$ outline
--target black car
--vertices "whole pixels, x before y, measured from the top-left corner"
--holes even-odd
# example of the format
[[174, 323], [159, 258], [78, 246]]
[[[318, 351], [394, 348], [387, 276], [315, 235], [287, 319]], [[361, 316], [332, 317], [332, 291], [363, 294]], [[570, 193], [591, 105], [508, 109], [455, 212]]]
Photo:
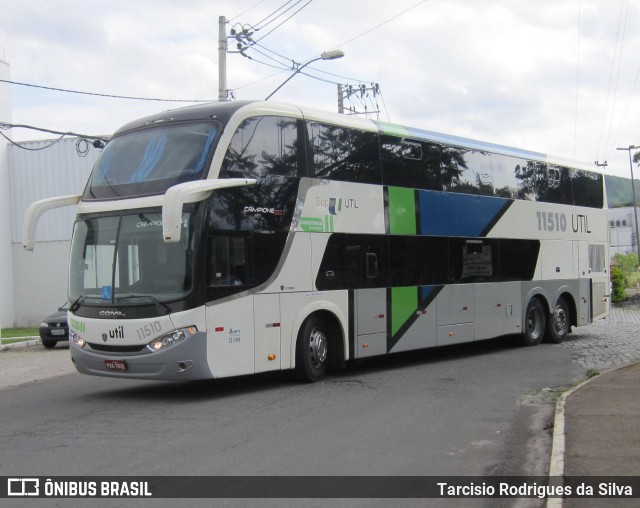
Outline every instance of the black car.
[[58, 341], [69, 341], [69, 331], [67, 319], [67, 311], [66, 304], [58, 309], [58, 311], [46, 317], [40, 325], [39, 328], [39, 333], [43, 346], [49, 349], [54, 348]]

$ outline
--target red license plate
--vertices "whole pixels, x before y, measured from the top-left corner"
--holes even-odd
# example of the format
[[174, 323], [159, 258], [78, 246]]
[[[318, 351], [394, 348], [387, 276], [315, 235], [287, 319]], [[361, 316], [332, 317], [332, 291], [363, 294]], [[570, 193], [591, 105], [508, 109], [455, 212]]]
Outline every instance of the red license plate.
[[105, 360], [105, 365], [106, 369], [111, 370], [122, 371], [126, 371], [127, 369], [127, 365], [125, 360]]

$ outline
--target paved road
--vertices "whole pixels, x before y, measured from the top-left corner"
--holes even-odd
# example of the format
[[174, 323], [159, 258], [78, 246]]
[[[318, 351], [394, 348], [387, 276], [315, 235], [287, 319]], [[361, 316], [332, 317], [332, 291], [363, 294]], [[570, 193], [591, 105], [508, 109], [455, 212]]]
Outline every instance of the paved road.
[[571, 352], [571, 363], [588, 370], [592, 369], [599, 371], [623, 365], [640, 358], [640, 304], [612, 306], [609, 318], [592, 324], [586, 327], [577, 328], [574, 333], [570, 334], [562, 346]]
[[[626, 364], [640, 358], [640, 304], [614, 306], [608, 319], [599, 321], [589, 326], [576, 329], [561, 346], [571, 353], [570, 363], [586, 369], [602, 370]], [[67, 343], [62, 342], [53, 350], [47, 350], [40, 346], [23, 349], [8, 350], [0, 353], [0, 389], [11, 387], [30, 382], [40, 381], [76, 372], [70, 360]]]
[[[314, 385], [295, 384], [279, 374], [182, 385], [96, 378], [74, 374], [66, 346], [50, 351], [40, 347], [0, 353], [0, 408], [0, 475], [18, 474], [159, 475], [259, 475], [280, 474], [431, 475], [546, 474], [551, 440], [549, 430], [557, 389], [583, 378], [588, 369], [602, 369], [640, 358], [640, 309], [633, 307], [615, 309], [608, 321], [576, 330], [562, 346], [544, 344], [535, 348], [518, 348], [503, 340], [410, 354], [357, 364]], [[365, 500], [311, 501], [304, 506], [388, 506], [388, 502]], [[300, 502], [262, 501], [236, 503], [216, 500], [214, 506], [300, 506]], [[426, 506], [424, 502], [404, 500], [397, 506]], [[517, 506], [541, 506], [529, 499]], [[48, 506], [70, 506], [52, 501]], [[196, 507], [203, 503], [180, 503]]]
[[76, 373], [75, 368], [71, 362], [68, 343], [58, 343], [55, 349], [49, 351], [40, 345], [21, 349], [10, 349], [0, 352], [0, 390], [31, 382], [44, 381], [56, 377]]

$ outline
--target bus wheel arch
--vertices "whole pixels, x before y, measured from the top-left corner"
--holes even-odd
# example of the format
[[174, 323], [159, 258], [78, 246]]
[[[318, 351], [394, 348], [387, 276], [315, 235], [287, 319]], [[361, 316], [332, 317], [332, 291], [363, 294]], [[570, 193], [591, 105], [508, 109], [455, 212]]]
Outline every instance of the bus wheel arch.
[[321, 310], [312, 313], [305, 318], [300, 327], [297, 336], [295, 350], [295, 375], [297, 379], [307, 382], [315, 382], [324, 378], [328, 368], [343, 368], [345, 363], [344, 342], [344, 334], [339, 319], [331, 311]]
[[571, 294], [564, 292], [558, 296], [548, 315], [549, 317], [545, 334], [546, 341], [558, 344], [562, 342], [571, 330], [571, 326], [577, 324], [577, 315], [575, 302]]
[[528, 346], [539, 345], [545, 335], [545, 330], [547, 325], [548, 307], [546, 300], [542, 295], [534, 295], [528, 301], [525, 312], [523, 321], [522, 344]]

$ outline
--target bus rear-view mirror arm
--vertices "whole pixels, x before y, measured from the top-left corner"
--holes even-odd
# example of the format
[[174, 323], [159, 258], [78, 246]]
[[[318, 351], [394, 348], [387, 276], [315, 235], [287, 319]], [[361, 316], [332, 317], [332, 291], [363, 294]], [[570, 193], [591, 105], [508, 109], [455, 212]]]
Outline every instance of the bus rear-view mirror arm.
[[23, 225], [22, 246], [27, 251], [33, 251], [34, 249], [36, 228], [39, 220], [43, 213], [49, 210], [79, 204], [82, 195], [77, 195], [71, 195], [48, 198], [34, 202], [26, 209]]
[[166, 243], [175, 243], [180, 242], [183, 204], [201, 201], [208, 198], [213, 191], [225, 188], [238, 187], [257, 184], [257, 179], [236, 178], [231, 179], [223, 179], [201, 180], [182, 183], [169, 188], [164, 196], [162, 208], [163, 238]]

